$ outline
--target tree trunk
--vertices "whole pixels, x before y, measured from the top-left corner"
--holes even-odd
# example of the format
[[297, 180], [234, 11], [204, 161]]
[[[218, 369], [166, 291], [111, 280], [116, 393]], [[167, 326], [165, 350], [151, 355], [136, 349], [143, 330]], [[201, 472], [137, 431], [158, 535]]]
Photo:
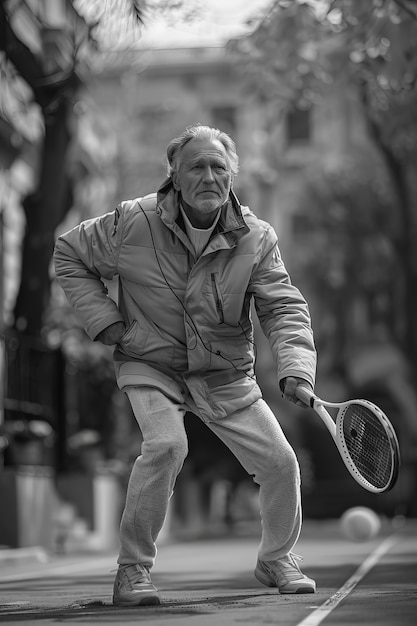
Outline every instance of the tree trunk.
[[414, 214], [414, 202], [413, 193], [409, 185], [408, 170], [408, 164], [398, 158], [383, 140], [379, 127], [370, 116], [366, 114], [368, 124], [373, 140], [384, 160], [393, 188], [397, 202], [399, 221], [399, 228], [396, 248], [402, 272], [398, 279], [402, 284], [402, 303], [397, 308], [400, 318], [398, 326], [399, 330], [399, 342], [404, 353], [407, 357], [413, 372], [414, 380], [417, 380], [417, 327], [415, 320], [417, 305], [417, 256], [415, 251], [416, 229], [416, 222]]
[[49, 303], [50, 281], [50, 265], [56, 230], [70, 206], [72, 198], [71, 187], [66, 170], [67, 154], [71, 138], [68, 125], [69, 101], [64, 97], [60, 97], [52, 114], [46, 115], [45, 136], [42, 152], [39, 183], [35, 192], [27, 196], [23, 203], [27, 222], [26, 233], [23, 244], [22, 267], [22, 278], [14, 312], [16, 330], [32, 337], [39, 337], [41, 334], [43, 314]]

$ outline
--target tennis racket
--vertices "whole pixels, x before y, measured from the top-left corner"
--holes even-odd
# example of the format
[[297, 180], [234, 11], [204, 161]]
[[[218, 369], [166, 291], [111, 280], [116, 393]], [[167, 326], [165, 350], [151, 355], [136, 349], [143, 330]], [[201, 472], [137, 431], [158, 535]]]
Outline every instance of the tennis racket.
[[[378, 406], [364, 399], [351, 400], [341, 403], [333, 403], [322, 400], [309, 389], [299, 385], [296, 390], [297, 397], [312, 408], [319, 415], [331, 434], [342, 459], [353, 478], [365, 489], [374, 493], [381, 493], [392, 489], [396, 482], [399, 473], [400, 461], [399, 445], [395, 431], [387, 417]], [[335, 421], [325, 407], [326, 407], [338, 409]]]

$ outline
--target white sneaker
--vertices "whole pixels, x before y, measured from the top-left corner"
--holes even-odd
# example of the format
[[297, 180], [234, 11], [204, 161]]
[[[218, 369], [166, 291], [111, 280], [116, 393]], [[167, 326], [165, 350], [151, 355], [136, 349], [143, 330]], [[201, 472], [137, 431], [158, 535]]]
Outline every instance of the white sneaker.
[[147, 567], [139, 564], [132, 564], [130, 565], [120, 565], [118, 569], [114, 583], [113, 596], [113, 605], [119, 606], [157, 605], [161, 603], [160, 595], [156, 587], [152, 584], [150, 574]]
[[274, 561], [262, 561], [258, 560], [254, 574], [257, 579], [263, 584], [269, 587], [277, 587], [280, 593], [285, 594], [293, 593], [294, 594], [314, 593], [316, 590], [316, 584], [314, 580], [304, 575], [297, 564], [296, 559], [302, 560], [302, 557], [290, 553], [285, 556]]

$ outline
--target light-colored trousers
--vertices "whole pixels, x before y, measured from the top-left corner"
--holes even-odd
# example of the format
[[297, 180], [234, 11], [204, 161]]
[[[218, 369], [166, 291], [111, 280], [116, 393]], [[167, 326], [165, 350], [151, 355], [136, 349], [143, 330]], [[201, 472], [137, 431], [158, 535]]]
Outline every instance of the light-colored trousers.
[[[125, 506], [121, 522], [119, 564], [139, 563], [152, 568], [155, 561], [157, 538], [163, 524], [174, 485], [188, 452], [188, 445], [184, 422], [186, 407], [173, 401], [156, 388], [139, 386], [126, 389], [134, 414], [142, 433], [143, 439], [141, 454], [134, 463], [128, 485]], [[299, 537], [301, 526], [300, 472], [296, 456], [287, 440], [276, 418], [264, 400], [260, 399], [251, 405], [224, 418], [206, 424], [231, 450], [248, 473], [259, 486], [259, 495], [262, 532], [258, 558], [265, 560], [274, 560], [290, 552]]]

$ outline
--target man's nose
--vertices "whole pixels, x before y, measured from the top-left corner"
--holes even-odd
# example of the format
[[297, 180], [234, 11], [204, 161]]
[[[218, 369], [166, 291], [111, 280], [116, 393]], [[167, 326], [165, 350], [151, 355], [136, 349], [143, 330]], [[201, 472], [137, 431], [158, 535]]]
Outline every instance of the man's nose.
[[216, 179], [214, 177], [212, 168], [209, 166], [205, 166], [203, 174], [204, 182], [212, 182]]

